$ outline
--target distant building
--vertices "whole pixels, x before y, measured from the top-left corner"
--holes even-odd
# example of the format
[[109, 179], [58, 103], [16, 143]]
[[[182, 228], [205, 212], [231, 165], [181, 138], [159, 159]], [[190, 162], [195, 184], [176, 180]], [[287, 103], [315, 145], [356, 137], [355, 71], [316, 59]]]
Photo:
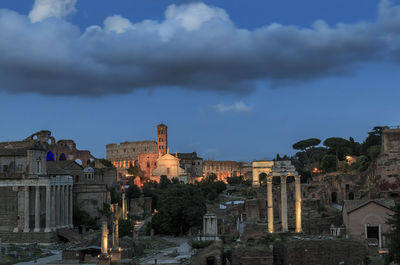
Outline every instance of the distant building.
[[161, 156], [167, 154], [167, 127], [164, 123], [157, 126], [157, 141], [145, 141], [123, 142], [118, 145], [113, 143], [113, 144], [106, 144], [106, 155], [108, 160], [117, 168], [119, 177], [127, 176], [127, 169], [131, 166], [138, 165], [145, 174], [145, 178], [150, 178], [152, 170], [156, 168], [157, 159]]
[[242, 167], [240, 166], [244, 163], [232, 161], [223, 161], [207, 160], [203, 162], [203, 176], [206, 177], [212, 174], [214, 174], [217, 176], [217, 180], [227, 182], [227, 178], [233, 177], [236, 176], [243, 176], [244, 172]]
[[188, 182], [187, 175], [185, 172], [185, 170], [180, 167], [180, 159], [170, 154], [169, 153], [167, 149], [167, 153], [157, 159], [157, 167], [156, 169], [152, 171], [152, 178], [157, 181], [159, 180], [160, 176], [164, 175], [168, 177], [170, 179], [176, 178], [186, 183]]
[[393, 199], [378, 199], [374, 200], [345, 200], [342, 213], [343, 215], [343, 222], [346, 228], [346, 235], [350, 238], [366, 242], [370, 247], [385, 248], [387, 245], [386, 234], [390, 231], [390, 226], [386, 223], [388, 218], [395, 213], [391, 209], [395, 204]]
[[190, 178], [194, 178], [201, 177], [203, 174], [203, 159], [199, 157], [198, 157], [196, 152], [192, 152], [194, 153], [177, 153], [177, 156], [180, 160], [180, 167], [184, 169]]

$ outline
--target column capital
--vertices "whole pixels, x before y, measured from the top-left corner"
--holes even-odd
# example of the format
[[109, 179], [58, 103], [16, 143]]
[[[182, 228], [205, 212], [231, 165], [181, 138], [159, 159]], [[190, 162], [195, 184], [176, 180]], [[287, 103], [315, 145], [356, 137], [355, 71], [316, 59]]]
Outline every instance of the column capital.
[[271, 182], [272, 184], [273, 176], [271, 175], [267, 175], [267, 176], [266, 180], [267, 178], [267, 182]]

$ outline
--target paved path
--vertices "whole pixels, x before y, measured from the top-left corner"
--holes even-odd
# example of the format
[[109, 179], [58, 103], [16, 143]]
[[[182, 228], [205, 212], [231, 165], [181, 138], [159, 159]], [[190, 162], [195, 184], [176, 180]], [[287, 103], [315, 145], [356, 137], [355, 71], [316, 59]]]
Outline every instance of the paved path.
[[[156, 254], [152, 256], [147, 257], [140, 260], [140, 264], [145, 265], [154, 264], [155, 259], [157, 259], [158, 263], [164, 264], [168, 264], [170, 263], [174, 264], [179, 263], [180, 260], [184, 258], [189, 259], [190, 259], [192, 253], [191, 252], [191, 248], [189, 244], [188, 243], [190, 239], [181, 237], [176, 238], [174, 237], [161, 237], [164, 239], [170, 242], [174, 243], [179, 246], [161, 250]], [[174, 257], [170, 257], [167, 255], [175, 252], [176, 251], [178, 252], [178, 256]]]
[[26, 262], [16, 263], [16, 265], [36, 265], [49, 264], [53, 264], [51, 263], [57, 261], [61, 260], [61, 257], [62, 251], [51, 251], [54, 255], [38, 259], [37, 258], [36, 264], [34, 261], [30, 261]]

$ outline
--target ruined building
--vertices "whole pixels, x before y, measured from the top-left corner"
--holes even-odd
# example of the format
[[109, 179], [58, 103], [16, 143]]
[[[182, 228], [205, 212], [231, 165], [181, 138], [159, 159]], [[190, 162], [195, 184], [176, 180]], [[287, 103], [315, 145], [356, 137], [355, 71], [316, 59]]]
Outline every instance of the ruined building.
[[374, 194], [372, 194], [373, 197], [377, 197], [392, 198], [397, 200], [400, 199], [400, 127], [393, 128], [385, 127], [382, 132], [381, 152], [377, 159], [375, 168], [373, 173], [369, 176], [371, 184], [371, 188]]
[[44, 131], [22, 141], [8, 142], [0, 143], [0, 201], [5, 202], [0, 204], [0, 237], [3, 242], [11, 241], [18, 242], [48, 242], [54, 239], [54, 230], [61, 228], [72, 227], [72, 211], [73, 207], [72, 192], [73, 179], [71, 175], [49, 175], [46, 156], [48, 155], [49, 149], [54, 142], [49, 143], [48, 138], [50, 132]]
[[247, 171], [246, 172], [245, 166], [244, 168], [245, 163], [233, 161], [221, 161], [211, 160], [207, 160], [203, 162], [203, 176], [206, 177], [212, 174], [214, 174], [217, 176], [217, 180], [227, 182], [227, 178], [233, 177], [244, 176]]

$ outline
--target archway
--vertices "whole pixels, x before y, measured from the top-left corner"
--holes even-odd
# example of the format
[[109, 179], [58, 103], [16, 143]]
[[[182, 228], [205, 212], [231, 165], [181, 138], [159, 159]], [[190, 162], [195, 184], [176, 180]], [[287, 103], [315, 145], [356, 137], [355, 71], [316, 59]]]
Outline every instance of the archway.
[[263, 173], [267, 175], [270, 173], [274, 164], [274, 162], [272, 161], [256, 161], [252, 162], [252, 172], [253, 178], [252, 185], [257, 187], [260, 186], [260, 180], [259, 178], [261, 173]]
[[66, 159], [66, 157], [64, 153], [61, 153], [60, 157], [59, 158], [60, 161], [65, 161]]
[[214, 256], [210, 256], [212, 257], [207, 257], [207, 265], [216, 265], [216, 260]]
[[331, 195], [331, 202], [333, 203], [337, 203], [337, 192], [332, 192]]
[[264, 182], [266, 182], [267, 178], [267, 174], [263, 172], [264, 173], [259, 174], [259, 182], [260, 184]]
[[55, 160], [54, 155], [50, 150], [47, 154], [46, 159], [46, 161], [54, 161]]

